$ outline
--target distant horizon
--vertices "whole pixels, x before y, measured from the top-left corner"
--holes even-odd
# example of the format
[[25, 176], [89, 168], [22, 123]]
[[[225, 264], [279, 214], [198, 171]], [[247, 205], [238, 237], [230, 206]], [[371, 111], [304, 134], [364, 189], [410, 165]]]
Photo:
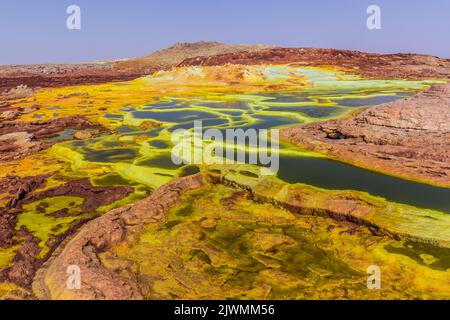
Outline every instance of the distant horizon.
[[[201, 0], [187, 2], [180, 0], [119, 0], [115, 1], [99, 0], [95, 1], [81, 0], [42, 0], [38, 2], [30, 0], [18, 0], [0, 2], [0, 39], [2, 46], [0, 53], [0, 65], [9, 65], [84, 63], [142, 57], [180, 42], [215, 41], [228, 44], [263, 44], [289, 48], [324, 48], [384, 54], [423, 54], [450, 59], [450, 42], [447, 34], [450, 30], [450, 1], [441, 0], [415, 1], [399, 0], [395, 1], [383, 0], [317, 0], [313, 2], [296, 0], [260, 1], [217, 0], [213, 1]], [[366, 25], [368, 6], [375, 4], [381, 8], [381, 30], [369, 30]], [[68, 17], [67, 8], [74, 4], [81, 8], [81, 30], [68, 30], [65, 23]]]
[[[72, 61], [64, 62], [48, 62], [26, 63], [22, 63], [4, 64], [0, 63], [0, 66], [4, 66], [37, 65], [42, 65], [77, 64], [102, 63], [101, 62], [117, 61], [138, 58], [148, 56], [158, 51], [170, 48], [176, 44], [181, 43], [188, 43], [211, 42], [217, 42], [213, 40], [198, 40], [200, 41], [188, 42], [184, 42], [180, 41], [166, 47], [157, 49], [153, 51], [143, 55], [139, 56], [133, 56], [121, 58], [119, 56], [118, 58], [94, 60], [89, 60], [70, 62]], [[266, 45], [270, 47], [277, 48], [282, 48], [287, 49], [291, 48], [298, 49], [326, 49], [335, 50], [350, 51], [354, 51], [371, 54], [379, 54], [383, 55], [398, 54], [403, 54], [418, 55], [431, 56], [443, 59], [450, 59], [449, 57], [444, 57], [431, 54], [424, 53], [408, 52], [373, 52], [365, 51], [354, 49], [332, 48], [322, 47], [308, 47], [280, 46], [269, 44], [260, 43], [256, 44], [249, 44], [252, 45]], [[245, 43], [228, 43], [218, 42], [219, 44], [234, 45], [250, 45]]]

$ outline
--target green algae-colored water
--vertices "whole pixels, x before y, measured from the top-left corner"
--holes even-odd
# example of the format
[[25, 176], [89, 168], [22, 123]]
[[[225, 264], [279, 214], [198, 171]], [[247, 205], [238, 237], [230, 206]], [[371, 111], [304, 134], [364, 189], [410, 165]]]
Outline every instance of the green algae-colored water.
[[[251, 210], [247, 201], [242, 202], [242, 195], [236, 197], [236, 191], [223, 186], [217, 186], [212, 190], [198, 190], [187, 196], [182, 205], [171, 210], [167, 221], [158, 225], [147, 226], [145, 231], [136, 243], [115, 248], [115, 254], [127, 259], [136, 265], [140, 278], [151, 283], [152, 290], [146, 294], [148, 299], [193, 298], [232, 298], [236, 299], [269, 298], [279, 299], [288, 298], [303, 298], [311, 294], [324, 284], [331, 287], [344, 284], [360, 291], [364, 291], [364, 274], [353, 269], [336, 257], [333, 251], [321, 249], [317, 242], [323, 241], [317, 233], [310, 232], [310, 228], [316, 223], [316, 218], [304, 217], [305, 221], [299, 222], [295, 215], [276, 209], [269, 205], [254, 204]], [[328, 224], [324, 223], [321, 229], [326, 229]], [[157, 279], [151, 276], [155, 274], [161, 275]], [[183, 281], [173, 281], [174, 277]], [[166, 268], [167, 262], [172, 267]]]
[[[365, 227], [357, 227], [325, 217], [295, 214], [266, 203], [252, 201], [244, 191], [217, 184], [211, 185], [183, 194], [181, 203], [173, 207], [163, 221], [145, 225], [142, 231], [104, 253], [100, 254], [101, 261], [108, 269], [126, 265], [130, 272], [124, 272], [125, 278], [138, 279], [144, 296], [148, 299], [368, 299], [380, 298], [390, 299], [427, 297], [428, 285], [439, 296], [437, 289], [442, 283], [432, 278], [438, 274], [443, 276], [448, 268], [448, 249], [409, 241], [401, 242], [374, 235]], [[367, 266], [373, 264], [383, 266], [383, 290], [367, 290]], [[426, 286], [421, 287], [405, 273], [405, 268], [414, 275], [420, 274]]]
[[[125, 185], [134, 187], [136, 191], [122, 200], [79, 216], [83, 199], [75, 197], [53, 197], [25, 205], [24, 210], [18, 217], [17, 228], [25, 227], [40, 240], [41, 251], [38, 258], [43, 258], [49, 251], [47, 240], [66, 232], [74, 221], [91, 218], [121, 205], [138, 200], [174, 177], [198, 173], [199, 167], [177, 165], [172, 162], [171, 151], [174, 146], [172, 135], [174, 130], [182, 128], [191, 130], [195, 120], [202, 120], [203, 129], [215, 128], [223, 133], [227, 129], [260, 129], [279, 128], [346, 116], [356, 109], [396, 100], [426, 89], [430, 82], [367, 80], [340, 74], [338, 79], [330, 72], [298, 68], [314, 82], [314, 86], [282, 91], [222, 92], [210, 87], [201, 88], [189, 93], [177, 91], [150, 98], [148, 103], [133, 105], [124, 102], [123, 108], [103, 115], [117, 129], [116, 133], [82, 141], [59, 142], [52, 147], [52, 152], [69, 163], [72, 168], [60, 173], [65, 178], [89, 177], [95, 186]], [[227, 297], [244, 298], [267, 296], [261, 280], [272, 287], [271, 298], [299, 297], [334, 298], [348, 295], [337, 291], [341, 285], [353, 292], [364, 291], [365, 265], [353, 268], [336, 256], [335, 247], [342, 246], [342, 252], [360, 250], [365, 254], [368, 245], [365, 240], [374, 237], [366, 228], [357, 236], [333, 220], [306, 216], [298, 217], [269, 205], [255, 204], [244, 199], [233, 211], [226, 202], [207, 207], [211, 199], [222, 200], [235, 191], [224, 187], [216, 186], [204, 194], [196, 194], [171, 211], [167, 221], [144, 234], [134, 251], [126, 249], [124, 255], [141, 263], [146, 277], [167, 273], [166, 260], [176, 266], [180, 248], [184, 249], [183, 258], [192, 272], [192, 287], [198, 286], [197, 273], [202, 267], [213, 285], [204, 290], [219, 290], [214, 293], [221, 297], [222, 281], [226, 282]], [[341, 163], [282, 142], [280, 146], [280, 165], [276, 176], [289, 183], [302, 183], [326, 189], [346, 189], [364, 191], [391, 201], [450, 213], [450, 190], [387, 176]], [[386, 240], [370, 255], [360, 261], [373, 263], [372, 258], [379, 253], [383, 262], [385, 258], [395, 259], [388, 264], [395, 267], [404, 255], [433, 270], [448, 270], [448, 249], [410, 242], [404, 244]], [[165, 293], [173, 289], [175, 297], [181, 287], [173, 284], [162, 282], [155, 292]], [[12, 264], [15, 248], [0, 254], [0, 266]], [[58, 141], [71, 138], [74, 132], [66, 131], [54, 139]], [[217, 219], [215, 226], [201, 225], [206, 218]], [[242, 171], [243, 179], [255, 178], [255, 174], [249, 171]], [[327, 292], [324, 296], [314, 296], [317, 286], [323, 286], [320, 292]], [[183, 265], [177, 267], [176, 276], [183, 275], [185, 271]], [[263, 246], [274, 242], [279, 250]], [[193, 246], [185, 248], [185, 240], [193, 241]], [[331, 288], [320, 279], [329, 277]], [[247, 156], [256, 150], [245, 148]], [[394, 275], [392, 282], [395, 288], [398, 281]], [[68, 211], [57, 217], [62, 208]], [[422, 216], [427, 210], [419, 210]], [[363, 241], [355, 246], [355, 240]], [[203, 201], [196, 207], [197, 200]], [[294, 217], [297, 225], [292, 226]]]
[[[86, 141], [59, 143], [53, 148], [56, 153], [70, 161], [75, 169], [95, 164], [104, 166], [123, 179], [147, 185], [154, 189], [178, 175], [178, 166], [171, 162], [172, 134], [176, 129], [192, 129], [196, 120], [202, 120], [203, 131], [213, 127], [223, 133], [228, 129], [259, 129], [280, 128], [302, 123], [307, 123], [345, 116], [356, 109], [392, 101], [409, 96], [430, 86], [431, 81], [381, 80], [369, 80], [335, 71], [313, 68], [287, 68], [283, 66], [257, 66], [270, 79], [288, 79], [289, 74], [296, 73], [307, 78], [313, 84], [308, 86], [297, 86], [295, 90], [266, 90], [245, 92], [221, 91], [219, 87], [195, 86], [195, 82], [184, 82], [177, 84], [177, 90], [186, 86], [184, 93], [162, 94], [147, 104], [133, 106], [126, 103], [121, 110], [103, 115], [117, 128], [117, 133]], [[328, 189], [348, 189], [364, 191], [391, 201], [450, 212], [450, 189], [432, 186], [380, 174], [341, 163], [287, 144], [281, 144], [278, 177], [290, 183], [300, 182]], [[160, 78], [156, 77], [148, 77], [148, 85], [158, 87]], [[159, 126], [148, 126], [148, 122], [159, 123]]]
[[[278, 177], [287, 182], [292, 183], [300, 182], [328, 189], [348, 189], [364, 191], [374, 195], [383, 197], [391, 201], [400, 203], [409, 204], [418, 207], [434, 209], [450, 213], [450, 189], [437, 187], [397, 178], [362, 169], [349, 165], [335, 161], [323, 158], [297, 157], [286, 156], [280, 158], [280, 169], [278, 173]], [[300, 167], [307, 170], [295, 170]]]
[[[117, 173], [126, 179], [136, 179], [141, 183], [146, 183], [156, 187], [177, 175], [178, 166], [172, 163], [170, 153], [173, 146], [170, 134], [177, 128], [191, 129], [195, 120], [202, 120], [203, 129], [216, 128], [224, 132], [227, 128], [258, 129], [277, 128], [342, 116], [358, 107], [365, 107], [398, 99], [413, 94], [406, 89], [400, 90], [400, 86], [388, 82], [379, 89], [360, 88], [353, 91], [348, 90], [324, 92], [308, 92], [258, 93], [208, 97], [209, 96], [187, 97], [179, 96], [165, 97], [156, 103], [135, 107], [124, 108], [115, 114], [106, 116], [116, 122], [121, 136], [114, 135], [86, 141], [79, 141], [60, 144], [81, 155], [85, 162], [111, 165]], [[348, 189], [365, 191], [371, 194], [383, 197], [391, 201], [427, 208], [450, 212], [450, 189], [432, 186], [388, 176], [327, 159], [282, 143], [280, 153], [280, 165], [278, 176], [287, 182], [293, 183], [300, 182], [328, 189]], [[160, 128], [143, 130], [138, 126], [149, 120], [163, 123]], [[136, 142], [136, 136], [147, 136], [147, 141]], [[146, 174], [151, 174], [147, 178], [141, 179]]]

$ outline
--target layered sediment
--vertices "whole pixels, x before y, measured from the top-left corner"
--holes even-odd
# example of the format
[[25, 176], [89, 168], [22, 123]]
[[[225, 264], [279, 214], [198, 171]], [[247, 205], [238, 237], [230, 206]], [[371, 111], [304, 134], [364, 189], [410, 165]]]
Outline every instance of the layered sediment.
[[22, 85], [27, 85], [31, 87], [58, 87], [72, 85], [91, 84], [130, 80], [175, 66], [212, 66], [228, 64], [256, 65], [261, 64], [288, 64], [293, 63], [300, 66], [334, 66], [340, 69], [366, 77], [381, 79], [416, 79], [431, 78], [450, 79], [450, 60], [427, 55], [411, 54], [376, 54], [350, 50], [304, 48], [281, 48], [262, 45], [228, 45], [215, 42], [199, 42], [197, 43], [180, 43], [166, 49], [155, 52], [147, 56], [114, 61], [102, 61], [90, 63], [70, 64], [48, 64], [0, 66], [0, 92]]
[[430, 90], [411, 97], [372, 107], [346, 119], [338, 119], [304, 125], [282, 130], [280, 137], [292, 143], [325, 154], [331, 158], [350, 163], [354, 165], [400, 177], [447, 187], [450, 186], [450, 84], [433, 86]]
[[[449, 86], [444, 84], [414, 97], [353, 113], [352, 108], [394, 99], [424, 90], [432, 83], [449, 79], [450, 60], [421, 55], [381, 55], [342, 50], [263, 48], [256, 46], [228, 46], [216, 43], [177, 44], [144, 58], [74, 65], [0, 66], [0, 139], [0, 158], [3, 162], [0, 183], [0, 298], [150, 299], [187, 298], [448, 298], [449, 219], [444, 213], [397, 204], [361, 192], [324, 190], [301, 184], [288, 185], [274, 178], [261, 178], [251, 168], [217, 169], [176, 180], [184, 172], [199, 172], [198, 167], [178, 168], [170, 162], [170, 134], [174, 128], [198, 117], [219, 128], [252, 127], [269, 128], [304, 123], [298, 127], [280, 130], [284, 139], [341, 161], [409, 179], [445, 186], [449, 186]], [[369, 263], [383, 264], [388, 272], [386, 290], [378, 294], [365, 289], [366, 269]], [[83, 290], [66, 290], [67, 265], [81, 266]], [[42, 89], [38, 88], [127, 80], [145, 75], [149, 76], [121, 83]], [[290, 146], [282, 155], [306, 156], [314, 153]], [[351, 118], [315, 122], [320, 120], [342, 117], [351, 113]], [[33, 286], [36, 297], [30, 291], [32, 279], [38, 270]], [[135, 202], [159, 187], [149, 198]]]
[[[59, 141], [73, 139], [74, 134], [82, 130], [88, 129], [98, 133], [106, 130], [101, 126], [87, 121], [85, 117], [77, 115], [59, 118], [53, 120], [35, 121], [0, 121], [0, 161], [18, 160], [26, 156], [47, 148]], [[69, 129], [74, 131], [72, 134], [62, 134]], [[20, 116], [21, 112], [16, 110], [14, 118]]]
[[30, 87], [60, 87], [72, 85], [93, 84], [131, 80], [179, 64], [185, 59], [197, 56], [206, 56], [244, 51], [251, 52], [267, 48], [269, 46], [261, 45], [231, 45], [214, 42], [203, 41], [194, 43], [177, 43], [169, 48], [158, 51], [144, 57], [107, 61], [101, 61], [89, 63], [69, 64], [45, 64], [0, 66], [0, 92], [22, 85], [27, 85]]
[[189, 58], [180, 63], [180, 66], [214, 66], [228, 64], [239, 64], [248, 65], [271, 64], [275, 65], [292, 63], [299, 66], [334, 66], [344, 71], [346, 71], [366, 77], [381, 79], [412, 79], [435, 78], [450, 79], [450, 59], [444, 59], [427, 55], [409, 54], [377, 54], [348, 50], [305, 48], [270, 48], [251, 52], [245, 51], [218, 55]]
[[[38, 273], [33, 285], [33, 290], [38, 298], [51, 299], [138, 299], [143, 297], [134, 283], [129, 282], [113, 272], [103, 267], [97, 255], [101, 252], [125, 239], [128, 233], [142, 230], [143, 225], [150, 222], [163, 221], [169, 208], [180, 202], [180, 195], [188, 190], [200, 187], [204, 183], [202, 176], [190, 176], [163, 186], [147, 198], [130, 205], [119, 208], [105, 214], [101, 217], [90, 222], [62, 247], [58, 251], [56, 255], [49, 259]], [[66, 278], [66, 270], [68, 265], [75, 265], [79, 267], [83, 275], [83, 285], [81, 289], [76, 291], [66, 290], [66, 285], [61, 282], [62, 278]]]
[[109, 205], [124, 198], [133, 192], [133, 188], [124, 186], [92, 186], [88, 179], [73, 180], [51, 188], [45, 189], [46, 181], [50, 175], [41, 175], [32, 177], [23, 178], [10, 176], [0, 180], [0, 186], [2, 186], [2, 193], [7, 195], [7, 204], [0, 208], [0, 247], [14, 249], [10, 264], [1, 265], [0, 276], [0, 281], [19, 285], [23, 288], [30, 288], [31, 282], [35, 272], [62, 240], [78, 228], [82, 224], [96, 216], [102, 206]]
[[[429, 211], [429, 218], [423, 217], [423, 212], [414, 215], [414, 208], [401, 207], [361, 193], [346, 191], [329, 192], [304, 185], [287, 185], [274, 178], [249, 178], [245, 167], [222, 169], [216, 168], [206, 174], [198, 174], [178, 179], [166, 184], [144, 200], [110, 212], [84, 226], [65, 246], [60, 248], [38, 273], [32, 286], [37, 298], [52, 299], [201, 299], [247, 298], [254, 299], [279, 298], [412, 298], [449, 297], [448, 286], [444, 284], [449, 266], [445, 259], [450, 244], [449, 221], [445, 214]], [[382, 291], [367, 290], [365, 270], [372, 263], [381, 265], [385, 273]], [[82, 287], [76, 291], [66, 288], [66, 270], [69, 265], [79, 266], [82, 277]], [[422, 246], [417, 241], [443, 245], [427, 252], [437, 252], [423, 261], [407, 256]], [[421, 273], [421, 281], [411, 281], [409, 273]]]

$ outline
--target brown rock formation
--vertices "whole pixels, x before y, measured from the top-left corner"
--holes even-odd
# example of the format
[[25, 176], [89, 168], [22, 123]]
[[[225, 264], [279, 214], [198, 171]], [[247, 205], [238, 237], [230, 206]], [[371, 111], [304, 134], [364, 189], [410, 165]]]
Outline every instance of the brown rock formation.
[[450, 59], [444, 59], [427, 55], [409, 54], [377, 54], [346, 50], [305, 48], [271, 48], [251, 52], [247, 51], [210, 56], [198, 57], [187, 59], [180, 64], [180, 66], [197, 65], [203, 65], [207, 66], [218, 65], [223, 65], [228, 63], [250, 65], [257, 64], [279, 64], [294, 63], [300, 66], [336, 66], [360, 75], [373, 78], [397, 78], [401, 79], [430, 78], [450, 78]]
[[[436, 235], [445, 238], [441, 243], [448, 247], [448, 236], [441, 231], [448, 226], [448, 220], [445, 214], [426, 212], [411, 212], [415, 208], [398, 207], [371, 196], [350, 191], [341, 191], [329, 192], [304, 185], [287, 185], [274, 178], [244, 180], [250, 185], [244, 185], [240, 183], [243, 178], [233, 170], [207, 175], [197, 174], [177, 179], [159, 188], [148, 198], [112, 211], [88, 223], [71, 239], [65, 241], [37, 273], [33, 283], [33, 291], [39, 299], [144, 299], [140, 287], [146, 280], [123, 272], [128, 266], [118, 264], [111, 268], [104, 265], [101, 255], [120, 243], [127, 241], [137, 241], [147, 225], [165, 221], [170, 209], [181, 203], [184, 194], [203, 187], [213, 189], [215, 184], [224, 184], [237, 190], [228, 197], [223, 198], [221, 202], [225, 207], [233, 207], [240, 197], [259, 203], [269, 203], [301, 215], [330, 217], [349, 226], [348, 232], [356, 232], [358, 225], [370, 228], [373, 233], [387, 237], [413, 239], [431, 243], [429, 218], [437, 218], [437, 222], [432, 225], [437, 226]], [[67, 288], [67, 266], [79, 266], [81, 274], [81, 288], [76, 290]], [[201, 226], [207, 229], [215, 227], [217, 220], [202, 220]], [[415, 237], [415, 233], [428, 230], [428, 234], [425, 238]], [[417, 219], [418, 225], [414, 224], [413, 219]], [[411, 224], [417, 227], [410, 230]], [[428, 219], [423, 214], [431, 215]]]
[[[229, 63], [246, 65], [253, 64], [277, 64], [294, 63], [306, 66], [336, 66], [363, 76], [377, 78], [450, 78], [450, 60], [427, 55], [409, 54], [376, 54], [345, 50], [305, 48], [280, 48], [261, 45], [230, 45], [214, 42], [197, 42], [195, 43], [179, 43], [169, 48], [158, 51], [144, 57], [112, 61], [103, 61], [91, 63], [69, 64], [47, 64], [0, 66], [0, 92], [22, 85], [30, 87], [58, 87], [71, 85], [90, 84], [118, 81], [126, 81], [177, 65], [221, 65]], [[0, 101], [0, 107], [5, 103]]]
[[[37, 274], [33, 288], [38, 298], [69, 299], [143, 299], [137, 284], [128, 281], [112, 271], [104, 268], [98, 258], [98, 254], [129, 236], [138, 230], [142, 230], [144, 224], [153, 221], [162, 221], [170, 208], [179, 202], [182, 193], [199, 187], [204, 184], [202, 175], [193, 175], [176, 180], [161, 187], [149, 197], [133, 204], [112, 211], [90, 222], [72, 239], [51, 258]], [[65, 281], [60, 281], [67, 278], [66, 270], [69, 265], [78, 265], [82, 274], [82, 286], [80, 290], [67, 290]], [[52, 292], [48, 292], [48, 283], [52, 287]]]
[[207, 57], [222, 54], [231, 54], [239, 52], [253, 52], [268, 48], [266, 45], [233, 45], [210, 41], [199, 41], [201, 42], [187, 43], [177, 43], [170, 47], [162, 50], [157, 51], [147, 56], [138, 58], [124, 60], [114, 63], [114, 68], [121, 70], [139, 70], [145, 74], [149, 74], [157, 70], [165, 69], [171, 66], [174, 66], [182, 62], [186, 59], [201, 56], [205, 56]]
[[[16, 177], [8, 177], [0, 181], [0, 187], [4, 188], [11, 196], [6, 206], [0, 209], [0, 247], [6, 247], [14, 244], [17, 238], [23, 238], [23, 243], [15, 257], [13, 266], [0, 270], [0, 281], [6, 281], [15, 283], [25, 288], [29, 287], [35, 272], [44, 261], [38, 257], [41, 250], [39, 246], [39, 240], [24, 228], [17, 230], [16, 225], [17, 217], [22, 211], [22, 205], [28, 203], [45, 199], [57, 196], [78, 196], [84, 199], [83, 204], [80, 209], [80, 215], [86, 213], [94, 213], [97, 208], [106, 205], [113, 203], [125, 197], [133, 191], [132, 187], [122, 186], [92, 186], [87, 178], [70, 181], [62, 185], [37, 193], [34, 191], [44, 186], [47, 176], [41, 175], [39, 176], [22, 178]], [[70, 234], [86, 221], [86, 219], [74, 223], [68, 231], [54, 238], [49, 239], [47, 244], [50, 248], [50, 253]], [[66, 216], [66, 209], [51, 214], [56, 218]]]
[[[74, 116], [60, 118], [52, 120], [25, 122], [19, 121], [0, 121], [0, 159], [5, 161], [15, 159], [19, 159], [25, 156], [47, 148], [55, 142], [45, 139], [56, 135], [66, 129], [95, 129], [99, 131], [105, 129], [98, 125], [94, 125], [81, 116], [76, 115]], [[17, 110], [15, 114], [21, 114]]]
[[27, 98], [32, 97], [34, 93], [33, 89], [30, 88], [26, 85], [19, 85], [16, 87], [11, 89], [4, 94], [3, 95], [3, 99], [7, 100], [11, 100]]
[[20, 210], [15, 210], [16, 206], [28, 196], [34, 190], [44, 186], [45, 184], [46, 175], [40, 175], [36, 176], [23, 178], [17, 177], [7, 177], [1, 180], [0, 181], [0, 187], [3, 193], [8, 194], [7, 199], [1, 199], [6, 201], [6, 206], [1, 208], [0, 209], [0, 247], [11, 245], [13, 244], [14, 229], [15, 223], [15, 218], [16, 214]]
[[437, 185], [450, 186], [450, 84], [434, 86], [428, 91], [415, 96], [370, 108], [349, 119], [341, 119], [315, 123], [282, 130], [281, 138], [315, 151], [323, 153], [331, 157], [354, 165], [413, 180], [418, 180]]
[[229, 45], [216, 42], [203, 42], [192, 43], [178, 43], [171, 47], [163, 50], [157, 51], [147, 56], [138, 58], [127, 59], [116, 61], [102, 61], [90, 63], [70, 64], [46, 64], [24, 65], [0, 66], [0, 92], [22, 85], [26, 85], [30, 87], [58, 87], [72, 85], [104, 83], [107, 82], [131, 80], [180, 63], [185, 59], [197, 56], [206, 56], [218, 54], [236, 52], [245, 50], [251, 52], [255, 50], [259, 50], [268, 47], [263, 45], [256, 46], [242, 45]]

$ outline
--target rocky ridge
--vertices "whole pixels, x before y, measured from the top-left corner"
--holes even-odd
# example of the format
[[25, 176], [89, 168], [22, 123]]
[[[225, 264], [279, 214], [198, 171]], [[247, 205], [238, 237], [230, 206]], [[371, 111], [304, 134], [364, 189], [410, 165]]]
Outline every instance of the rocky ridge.
[[[244, 178], [233, 169], [224, 171], [218, 175], [219, 169], [208, 175], [198, 174], [177, 179], [161, 187], [150, 196], [136, 203], [114, 210], [87, 224], [71, 239], [66, 241], [44, 265], [38, 272], [33, 283], [33, 291], [39, 299], [144, 299], [140, 280], [135, 277], [125, 277], [121, 270], [127, 267], [118, 265], [116, 269], [109, 269], [103, 263], [100, 255], [124, 241], [137, 241], [147, 224], [165, 222], [169, 210], [179, 204], [184, 194], [211, 184], [224, 184], [237, 189], [236, 197], [242, 195], [257, 203], [267, 203], [278, 206], [300, 215], [330, 217], [337, 220], [368, 227], [375, 234], [396, 239], [412, 239], [441, 245], [446, 248], [450, 247], [450, 238], [441, 231], [450, 222], [444, 214], [428, 213], [441, 222], [432, 224], [439, 229], [429, 230], [429, 219], [423, 217], [423, 213], [413, 214], [412, 208], [396, 206], [370, 196], [354, 192], [338, 191], [331, 193], [303, 185], [287, 185], [276, 179], [268, 178]], [[83, 276], [83, 284], [80, 290], [67, 290], [65, 279], [67, 265], [78, 265]], [[226, 205], [233, 205], [233, 197], [221, 200]], [[206, 220], [201, 224], [205, 228], [215, 228]], [[409, 228], [414, 224], [416, 228]]]
[[450, 84], [436, 85], [427, 91], [411, 97], [369, 108], [350, 118], [332, 120], [304, 125], [282, 130], [280, 134], [281, 138], [306, 148], [325, 154], [329, 157], [355, 165], [408, 179], [449, 187], [450, 179]]

